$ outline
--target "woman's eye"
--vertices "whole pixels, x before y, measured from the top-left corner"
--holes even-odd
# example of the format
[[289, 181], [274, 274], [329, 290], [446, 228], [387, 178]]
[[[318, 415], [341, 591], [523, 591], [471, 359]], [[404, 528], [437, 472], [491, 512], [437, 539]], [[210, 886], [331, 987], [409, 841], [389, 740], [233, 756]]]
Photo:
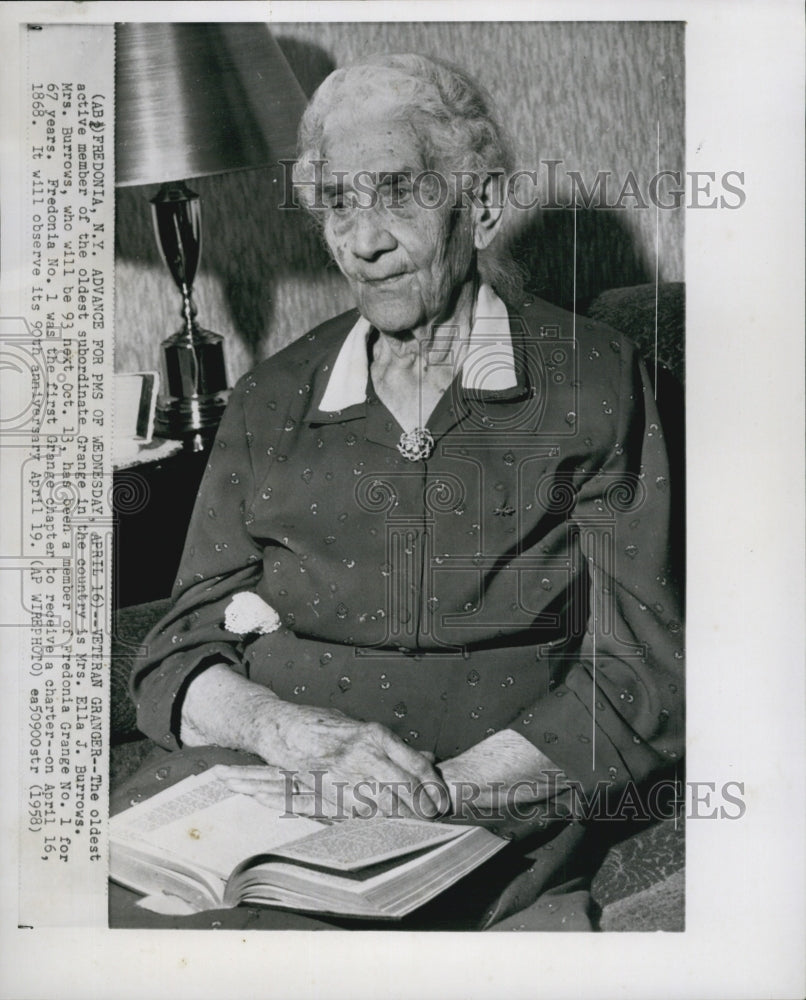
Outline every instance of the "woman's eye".
[[386, 207], [392, 209], [404, 207], [409, 202], [411, 195], [411, 185], [404, 180], [384, 186], [381, 190], [381, 196]]
[[326, 211], [339, 215], [345, 214], [350, 208], [349, 198], [346, 192], [332, 189], [323, 192], [323, 206]]

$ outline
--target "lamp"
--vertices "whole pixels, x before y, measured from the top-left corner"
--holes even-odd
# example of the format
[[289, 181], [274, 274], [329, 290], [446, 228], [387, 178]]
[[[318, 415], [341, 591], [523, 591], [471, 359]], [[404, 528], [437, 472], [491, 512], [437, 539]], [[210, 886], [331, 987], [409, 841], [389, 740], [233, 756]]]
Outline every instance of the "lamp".
[[187, 187], [185, 179], [269, 165], [294, 154], [297, 126], [307, 99], [266, 25], [255, 23], [125, 23], [116, 25], [116, 186], [130, 186], [160, 183], [161, 189], [151, 200], [154, 229], [160, 252], [182, 297], [182, 326], [163, 342], [163, 385], [157, 409], [156, 432], [164, 437], [184, 439], [197, 451], [219, 422], [228, 394], [222, 337], [198, 325], [192, 291], [202, 247], [201, 206], [199, 196]]

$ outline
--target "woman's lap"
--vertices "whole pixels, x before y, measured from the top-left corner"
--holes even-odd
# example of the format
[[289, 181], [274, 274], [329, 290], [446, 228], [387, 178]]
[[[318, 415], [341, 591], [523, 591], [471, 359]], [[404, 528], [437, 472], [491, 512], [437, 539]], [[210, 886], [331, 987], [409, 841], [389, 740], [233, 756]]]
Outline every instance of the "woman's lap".
[[[330, 919], [263, 907], [241, 907], [180, 917], [156, 914], [137, 906], [138, 895], [117, 885], [110, 886], [109, 926], [120, 927], [248, 929], [253, 930], [305, 929], [470, 930], [486, 929], [591, 930], [587, 888], [594, 873], [586, 828], [575, 822], [559, 822], [538, 837], [515, 843], [408, 918], [394, 924]], [[113, 791], [109, 806], [112, 815], [159, 792], [182, 779], [218, 764], [258, 765], [263, 762], [254, 755], [216, 747], [202, 747], [171, 752], [156, 748], [135, 773]]]

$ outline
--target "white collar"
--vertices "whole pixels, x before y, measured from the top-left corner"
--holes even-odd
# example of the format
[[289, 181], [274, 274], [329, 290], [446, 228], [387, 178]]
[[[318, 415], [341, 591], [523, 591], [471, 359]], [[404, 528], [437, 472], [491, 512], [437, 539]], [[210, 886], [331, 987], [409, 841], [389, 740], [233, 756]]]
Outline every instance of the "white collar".
[[[462, 387], [473, 392], [506, 390], [518, 385], [509, 322], [509, 315], [505, 305], [488, 284], [481, 284], [477, 295], [473, 324], [469, 337], [468, 351], [462, 366]], [[360, 317], [343, 342], [318, 409], [323, 412], [338, 412], [365, 401], [369, 370], [366, 344], [372, 326], [364, 317]]]

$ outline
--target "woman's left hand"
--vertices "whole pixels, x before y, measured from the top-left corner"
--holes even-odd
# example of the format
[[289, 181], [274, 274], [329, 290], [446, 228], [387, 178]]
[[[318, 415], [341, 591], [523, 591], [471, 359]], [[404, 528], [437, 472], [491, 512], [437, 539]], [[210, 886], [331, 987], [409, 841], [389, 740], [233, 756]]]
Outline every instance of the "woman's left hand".
[[472, 818], [472, 810], [485, 811], [545, 800], [565, 787], [563, 772], [526, 739], [512, 730], [505, 730], [491, 736], [455, 757], [441, 762], [437, 767], [450, 793], [453, 816]]

